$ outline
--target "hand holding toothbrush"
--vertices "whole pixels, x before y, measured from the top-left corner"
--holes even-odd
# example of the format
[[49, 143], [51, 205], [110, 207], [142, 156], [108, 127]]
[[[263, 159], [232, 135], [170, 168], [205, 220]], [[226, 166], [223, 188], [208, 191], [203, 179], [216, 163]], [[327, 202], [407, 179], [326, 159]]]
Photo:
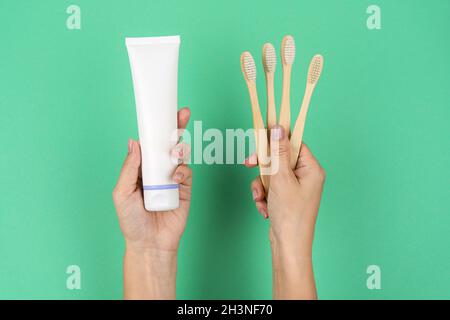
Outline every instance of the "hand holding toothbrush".
[[[277, 126], [271, 129], [271, 155], [279, 158], [279, 169], [275, 174], [271, 175], [270, 186], [267, 193], [259, 176], [252, 182], [251, 188], [256, 207], [263, 217], [270, 220], [270, 232], [269, 236], [271, 245], [273, 266], [273, 297], [277, 299], [316, 299], [317, 296], [312, 265], [312, 248], [316, 219], [318, 214], [325, 177], [324, 171], [307, 146], [303, 144], [298, 160], [293, 171], [290, 166], [290, 157], [291, 149], [289, 140], [283, 126]], [[254, 154], [252, 159], [247, 159], [245, 165], [250, 168], [257, 165]]]
[[[271, 138], [267, 141], [265, 136], [257, 133], [266, 130], [260, 112], [256, 87], [256, 68], [253, 58], [249, 52], [244, 52], [241, 56], [241, 68], [250, 94], [256, 140], [256, 153], [244, 162], [248, 168], [259, 165], [260, 175], [252, 182], [252, 192], [256, 207], [263, 217], [270, 220], [270, 238], [272, 250], [273, 270], [273, 297], [281, 299], [317, 299], [312, 263], [312, 243], [325, 175], [323, 170], [306, 145], [301, 143], [308, 109], [312, 94], [321, 75], [323, 64], [323, 58], [320, 54], [313, 57], [308, 72], [307, 84], [300, 112], [291, 135], [290, 94], [290, 83], [292, 66], [295, 58], [295, 43], [293, 37], [288, 35], [283, 38], [281, 49], [281, 55], [283, 74], [283, 88], [279, 119], [277, 124], [273, 83], [276, 64], [276, 54], [272, 44], [266, 43], [263, 48], [263, 64], [266, 77], [267, 101], [267, 129]], [[263, 161], [269, 153], [271, 162], [269, 171]]]

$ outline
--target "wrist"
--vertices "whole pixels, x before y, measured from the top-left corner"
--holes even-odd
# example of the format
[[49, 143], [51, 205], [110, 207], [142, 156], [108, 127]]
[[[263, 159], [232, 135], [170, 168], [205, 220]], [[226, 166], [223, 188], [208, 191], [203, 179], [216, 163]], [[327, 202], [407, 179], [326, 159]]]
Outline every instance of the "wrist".
[[272, 251], [272, 265], [273, 287], [273, 299], [317, 299], [317, 295], [315, 287], [314, 278], [312, 258], [310, 255], [299, 255], [293, 254], [289, 251], [285, 251], [283, 248], [278, 251]]
[[131, 242], [125, 241], [125, 253], [131, 253], [137, 256], [141, 256], [143, 258], [167, 259], [170, 259], [177, 256], [178, 252], [178, 249], [163, 249], [152, 247], [147, 247], [134, 244]]
[[312, 260], [312, 246], [307, 244], [296, 244], [281, 242], [277, 240], [273, 240], [271, 243], [271, 252], [273, 260], [278, 261], [282, 263], [286, 262], [290, 262], [298, 260]]
[[147, 267], [147, 270], [159, 276], [171, 276], [172, 273], [176, 272], [177, 258], [177, 250], [165, 250], [150, 248], [138, 248], [127, 244], [125, 252], [125, 259], [131, 260], [135, 263], [139, 263], [142, 265]]
[[168, 251], [156, 249], [138, 248], [127, 246], [124, 257], [124, 291], [126, 299], [175, 299], [175, 290], [177, 266], [177, 251]]
[[270, 241], [272, 252], [272, 254], [295, 257], [311, 258], [312, 254], [312, 247], [314, 235], [314, 226], [306, 226], [304, 225], [297, 228], [292, 228], [292, 224], [289, 227], [276, 229], [272, 228], [270, 235]]
[[280, 237], [271, 237], [272, 268], [273, 280], [273, 299], [317, 299], [314, 281], [312, 262], [312, 237], [305, 240], [301, 240], [291, 237], [284, 236]]

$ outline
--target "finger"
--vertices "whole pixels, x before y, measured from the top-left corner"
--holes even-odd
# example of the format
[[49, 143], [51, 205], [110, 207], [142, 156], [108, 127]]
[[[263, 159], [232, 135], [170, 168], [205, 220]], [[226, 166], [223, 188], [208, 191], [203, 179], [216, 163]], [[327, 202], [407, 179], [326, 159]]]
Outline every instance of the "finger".
[[190, 110], [188, 107], [184, 107], [177, 112], [177, 115], [178, 129], [185, 129], [190, 118]]
[[[271, 149], [271, 158], [274, 172], [272, 174], [281, 173], [287, 173], [290, 169], [290, 147], [288, 138], [284, 129], [282, 126], [277, 125], [270, 130], [270, 135], [271, 141], [270, 145]], [[276, 167], [275, 164], [279, 164]]]
[[179, 166], [178, 166], [174, 173], [173, 178], [174, 181], [180, 184], [179, 187], [179, 198], [182, 202], [184, 200], [188, 202], [191, 198], [192, 175], [192, 170], [187, 166], [185, 165], [181, 165]]
[[132, 193], [136, 190], [138, 186], [137, 182], [138, 182], [141, 160], [141, 155], [139, 143], [129, 138], [128, 147], [128, 154], [124, 162], [118, 181], [114, 190], [114, 196], [118, 201], [122, 198], [127, 196]]
[[310, 159], [314, 158], [314, 157], [311, 151], [307, 145], [307, 144], [303, 142], [300, 149], [299, 157], [297, 160], [297, 165], [298, 165], [301, 159], [301, 158], [306, 159]]
[[265, 193], [265, 192], [260, 176], [258, 176], [251, 184], [252, 195], [253, 199], [255, 202], [264, 200], [266, 196]]
[[185, 165], [181, 165], [176, 168], [176, 169], [173, 175], [173, 180], [177, 183], [187, 186], [192, 186], [192, 172], [191, 168]]
[[244, 161], [244, 166], [246, 166], [248, 168], [253, 168], [257, 166], [258, 164], [257, 154], [255, 153], [254, 153], [248, 157]]
[[256, 207], [258, 211], [263, 217], [265, 219], [267, 219], [269, 216], [267, 208], [267, 203], [264, 199], [264, 201], [259, 201], [255, 202]]
[[182, 161], [180, 162], [185, 162], [189, 160], [190, 159], [190, 155], [191, 149], [189, 144], [182, 142], [180, 143], [179, 143], [173, 148], [171, 152], [171, 156], [175, 159]]
[[255, 200], [255, 205], [259, 213], [266, 219], [268, 218], [268, 213], [265, 192], [260, 176], [258, 176], [251, 184], [252, 195], [254, 202]]
[[325, 175], [326, 175], [324, 170], [309, 148], [305, 143], [302, 143], [300, 151], [299, 159], [297, 160], [296, 167], [294, 173], [298, 179], [301, 177], [307, 172], [308, 172], [323, 182], [325, 179]]
[[[142, 186], [142, 164], [141, 164], [139, 169], [138, 172], [138, 181], [137, 185], [138, 187]], [[137, 142], [139, 149], [139, 154], [141, 157], [140, 148], [140, 141], [139, 139], [135, 142]]]
[[296, 173], [302, 168], [306, 166], [313, 165], [317, 163], [318, 165], [318, 163], [308, 146], [307, 147], [306, 143], [302, 143], [299, 156], [297, 160], [296, 166], [294, 171]]

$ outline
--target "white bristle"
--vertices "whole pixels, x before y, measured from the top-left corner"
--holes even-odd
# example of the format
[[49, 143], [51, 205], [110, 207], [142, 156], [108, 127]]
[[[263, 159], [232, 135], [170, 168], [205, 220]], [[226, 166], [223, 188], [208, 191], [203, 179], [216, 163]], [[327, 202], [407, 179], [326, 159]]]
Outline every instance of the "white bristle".
[[308, 76], [308, 82], [311, 84], [316, 84], [320, 77], [322, 71], [323, 65], [323, 57], [320, 55], [315, 55], [312, 59], [309, 67]]
[[275, 71], [276, 65], [276, 56], [275, 49], [273, 45], [269, 43], [266, 43], [263, 48], [263, 64], [264, 68], [267, 73], [272, 73]]
[[245, 76], [247, 80], [251, 81], [255, 81], [256, 79], [256, 68], [254, 60], [250, 52], [244, 52], [242, 55], [242, 68]]
[[295, 42], [293, 37], [289, 35], [288, 35], [283, 38], [282, 45], [282, 58], [284, 62], [285, 63], [291, 65], [293, 64], [295, 57]]

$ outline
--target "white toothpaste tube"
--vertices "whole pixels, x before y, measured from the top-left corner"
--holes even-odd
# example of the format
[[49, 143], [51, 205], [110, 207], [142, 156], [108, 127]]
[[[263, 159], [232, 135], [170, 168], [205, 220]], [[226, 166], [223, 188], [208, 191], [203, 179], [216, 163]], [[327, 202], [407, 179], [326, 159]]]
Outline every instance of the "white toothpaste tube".
[[172, 176], [177, 165], [170, 156], [171, 149], [177, 144], [177, 96], [178, 64], [180, 37], [176, 36], [163, 37], [125, 38], [129, 57], [133, 81], [142, 159], [142, 175], [145, 210], [154, 211], [168, 211], [179, 207], [179, 185], [173, 181]]

